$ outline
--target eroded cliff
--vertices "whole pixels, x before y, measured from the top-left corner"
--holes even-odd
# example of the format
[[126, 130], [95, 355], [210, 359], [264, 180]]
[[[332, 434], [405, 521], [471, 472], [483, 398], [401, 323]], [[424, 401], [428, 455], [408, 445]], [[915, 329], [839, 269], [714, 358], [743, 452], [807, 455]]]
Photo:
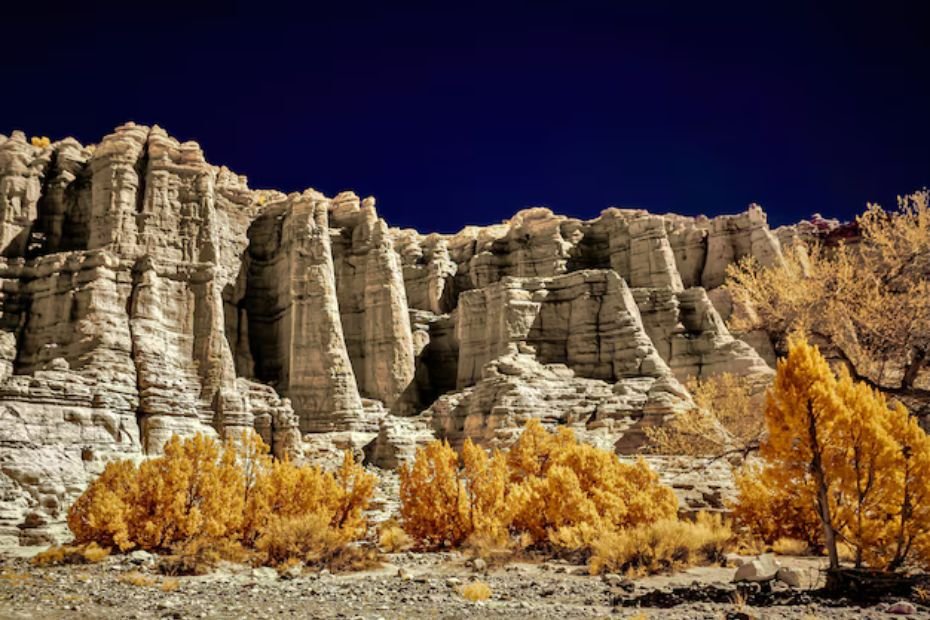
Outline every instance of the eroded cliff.
[[109, 459], [157, 454], [170, 435], [203, 432], [225, 438], [254, 427], [279, 454], [326, 461], [342, 447], [364, 452], [371, 464], [389, 468], [410, 457], [417, 445], [439, 436], [457, 444], [467, 437], [486, 445], [506, 444], [529, 416], [572, 426], [586, 439], [628, 453], [642, 444], [642, 429], [692, 406], [684, 381], [719, 373], [770, 374], [771, 344], [756, 335], [745, 342], [730, 335], [717, 309], [730, 310], [722, 285], [727, 265], [747, 255], [767, 264], [781, 259], [780, 245], [758, 206], [734, 217], [694, 218], [609, 208], [593, 221], [564, 217], [542, 208], [522, 210], [506, 222], [447, 235], [392, 228], [377, 213], [374, 199], [344, 192], [331, 199], [313, 190], [292, 194], [249, 190], [245, 178], [207, 163], [197, 143], [175, 141], [161, 129], [129, 123], [91, 147], [67, 139], [36, 148], [19, 131], [0, 139], [0, 488], [0, 542], [41, 542], [58, 537], [65, 508]]

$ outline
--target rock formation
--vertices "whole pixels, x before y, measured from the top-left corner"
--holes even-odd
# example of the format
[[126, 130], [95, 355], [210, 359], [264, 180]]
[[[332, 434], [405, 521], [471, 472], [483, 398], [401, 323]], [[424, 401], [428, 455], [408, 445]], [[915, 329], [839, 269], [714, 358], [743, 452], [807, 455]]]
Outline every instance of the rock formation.
[[371, 464], [391, 469], [412, 456], [416, 446], [439, 436], [457, 445], [467, 437], [485, 445], [507, 445], [529, 416], [572, 426], [586, 440], [629, 454], [642, 443], [643, 429], [691, 406], [684, 380], [722, 373], [770, 373], [771, 343], [733, 338], [718, 311], [730, 312], [721, 286], [727, 265], [747, 255], [769, 264], [781, 258], [780, 244], [758, 206], [734, 217], [694, 218], [611, 208], [589, 221], [559, 216], [544, 208], [525, 209], [501, 225], [467, 227], [453, 236], [391, 228], [376, 212], [374, 199], [344, 192], [331, 199], [313, 190], [292, 194], [249, 190], [245, 178], [207, 163], [197, 143], [180, 143], [160, 129], [128, 123], [92, 147], [68, 138], [42, 148], [31, 145], [20, 131], [0, 139], [0, 242], [0, 544], [42, 542], [57, 537], [67, 505], [109, 460], [158, 454], [171, 434], [229, 436], [255, 428], [280, 455], [327, 461], [345, 447], [365, 454]]

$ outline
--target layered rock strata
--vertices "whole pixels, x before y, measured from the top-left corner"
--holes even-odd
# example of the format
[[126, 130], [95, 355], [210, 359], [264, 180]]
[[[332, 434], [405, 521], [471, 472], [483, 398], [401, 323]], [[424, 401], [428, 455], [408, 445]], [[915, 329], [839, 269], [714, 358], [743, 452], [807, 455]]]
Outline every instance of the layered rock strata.
[[625, 453], [642, 444], [644, 428], [692, 405], [684, 381], [725, 372], [762, 375], [772, 371], [754, 348], [730, 335], [718, 311], [728, 311], [721, 287], [728, 265], [747, 256], [768, 264], [781, 260], [780, 244], [758, 206], [734, 217], [694, 218], [611, 208], [589, 221], [560, 216], [544, 208], [525, 209], [503, 223], [447, 235], [392, 228], [378, 214], [374, 201], [345, 191], [331, 199], [313, 190], [291, 194], [250, 190], [244, 177], [207, 163], [197, 143], [180, 143], [160, 129], [128, 123], [92, 147], [67, 138], [40, 149], [17, 131], [0, 142], [0, 543], [49, 541], [58, 535], [66, 506], [110, 459], [158, 454], [170, 436], [203, 433], [226, 438], [253, 428], [280, 454], [329, 463], [351, 448], [377, 466], [392, 468], [413, 457], [416, 447], [438, 436], [458, 445], [468, 437], [486, 446], [509, 444], [529, 416], [573, 427], [583, 439]]

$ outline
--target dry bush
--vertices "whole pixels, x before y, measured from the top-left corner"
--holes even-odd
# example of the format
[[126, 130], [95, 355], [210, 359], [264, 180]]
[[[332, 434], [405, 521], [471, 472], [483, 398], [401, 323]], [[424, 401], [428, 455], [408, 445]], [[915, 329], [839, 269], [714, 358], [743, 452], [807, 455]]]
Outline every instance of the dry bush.
[[205, 537], [200, 537], [175, 544], [170, 554], [163, 555], [158, 564], [158, 571], [166, 575], [175, 576], [203, 575], [213, 571], [222, 561], [240, 563], [252, 561], [255, 557], [254, 552], [245, 548], [238, 541], [229, 539], [213, 539]]
[[615, 454], [578, 442], [571, 430], [563, 428], [554, 433], [547, 432], [537, 420], [530, 420], [516, 443], [505, 453], [495, 452], [490, 456], [466, 440], [461, 459], [446, 442], [434, 442], [419, 450], [413, 465], [401, 469], [401, 510], [403, 526], [422, 548], [469, 547], [475, 555], [502, 556], [527, 547], [585, 554], [592, 541], [606, 531], [612, 531], [659, 519], [675, 518], [678, 502], [670, 488], [660, 484], [657, 476], [642, 459], [634, 464], [623, 464]]
[[700, 513], [695, 522], [666, 519], [622, 530], [602, 533], [594, 542], [589, 567], [591, 573], [614, 572], [653, 573], [701, 563], [719, 562], [727, 550], [733, 534], [720, 515]]
[[381, 566], [381, 557], [377, 549], [352, 543], [342, 547], [331, 557], [327, 563], [327, 568], [334, 573], [345, 573], [366, 570]]
[[156, 581], [155, 579], [136, 570], [135, 570], [121, 574], [118, 578], [119, 582], [138, 587], [151, 587], [156, 585]]
[[78, 542], [96, 542], [102, 545], [119, 547], [123, 551], [138, 547], [146, 550], [167, 551], [175, 544], [203, 537], [221, 539], [235, 536], [240, 528], [245, 492], [242, 471], [237, 461], [236, 450], [201, 434], [184, 441], [176, 435], [166, 444], [163, 456], [144, 462], [137, 468], [130, 460], [108, 464], [104, 471], [73, 504], [68, 513], [68, 524]]
[[125, 551], [135, 546], [130, 534], [130, 526], [133, 522], [132, 506], [133, 498], [138, 494], [137, 471], [135, 464], [130, 460], [108, 463], [101, 475], [91, 483], [81, 496], [72, 504], [67, 517], [69, 527], [77, 541], [84, 543], [94, 542], [106, 547], [116, 547]]
[[184, 441], [176, 436], [166, 444], [164, 454], [137, 467], [128, 461], [111, 463], [70, 508], [67, 520], [78, 543], [96, 543], [126, 550], [137, 548], [169, 554], [161, 569], [168, 574], [203, 574], [222, 560], [239, 561], [246, 559], [271, 565], [294, 557], [312, 564], [337, 558], [339, 548], [364, 537], [368, 525], [363, 515], [372, 497], [375, 479], [346, 452], [342, 466], [334, 472], [272, 459], [258, 434], [249, 433], [226, 445], [200, 434]]
[[280, 563], [275, 567], [279, 575], [284, 575], [295, 569], [302, 573], [305, 564], [296, 558], [292, 558]]
[[256, 541], [255, 547], [262, 556], [265, 563], [274, 566], [293, 559], [301, 561], [309, 565], [322, 564], [332, 557], [345, 543], [337, 531], [328, 526], [328, 520], [324, 515], [315, 514], [310, 516], [277, 518], [270, 521]]
[[659, 483], [658, 477], [642, 459], [631, 465], [622, 463], [615, 454], [578, 442], [571, 430], [563, 427], [554, 433], [548, 433], [537, 420], [531, 420], [520, 437], [507, 454], [510, 476], [509, 494], [507, 504], [513, 517], [510, 528], [530, 534], [534, 545], [550, 545], [558, 549], [572, 551], [585, 548], [603, 532], [626, 528], [655, 520], [675, 517], [678, 505], [676, 497], [670, 488]]
[[387, 553], [394, 553], [407, 550], [411, 548], [413, 544], [413, 540], [394, 518], [380, 524], [378, 542], [380, 548]]
[[523, 545], [519, 538], [505, 537], [476, 533], [466, 540], [462, 547], [464, 554], [471, 558], [479, 558], [483, 560], [490, 566], [502, 566], [514, 560], [522, 549], [531, 544], [531, 540], [525, 540]]
[[762, 542], [764, 546], [773, 546], [777, 540], [792, 539], [802, 541], [810, 551], [817, 552], [823, 547], [823, 530], [817, 514], [804, 501], [800, 501], [797, 493], [768, 485], [761, 475], [762, 469], [756, 464], [748, 464], [736, 475], [735, 480], [739, 501], [730, 506], [732, 519], [748, 536]]
[[33, 136], [30, 141], [33, 146], [39, 148], [45, 148], [49, 147], [51, 143], [49, 137], [45, 136]]
[[728, 288], [732, 293], [735, 307], [743, 308], [731, 318], [731, 328], [739, 332], [763, 329], [777, 342], [783, 342], [792, 331], [804, 330], [830, 344], [831, 350], [851, 365], [854, 376], [890, 392], [901, 392], [916, 389], [926, 392], [920, 385], [920, 371], [930, 357], [930, 193], [925, 189], [899, 199], [897, 210], [886, 211], [877, 205], [869, 205], [867, 211], [856, 219], [862, 237], [856, 245], [825, 248], [816, 245], [791, 247], [776, 265], [764, 267], [749, 257], [728, 268]]
[[482, 450], [466, 440], [459, 465], [459, 456], [447, 442], [432, 442], [419, 450], [411, 467], [403, 466], [400, 470], [400, 498], [404, 529], [424, 548], [459, 547], [475, 533], [499, 538], [506, 535], [509, 512], [506, 501], [507, 465], [499, 451], [490, 457]]
[[0, 574], [0, 580], [5, 581], [14, 586], [20, 586], [25, 584], [31, 580], [31, 575], [27, 573], [4, 570]]
[[475, 581], [461, 587], [461, 595], [467, 600], [473, 602], [483, 601], [489, 599], [492, 592], [490, 587], [487, 583], [480, 581]]
[[170, 577], [163, 580], [161, 584], [161, 590], [166, 593], [176, 591], [180, 586], [180, 582], [178, 578]]
[[686, 386], [692, 395], [695, 408], [670, 418], [664, 425], [647, 427], [645, 432], [649, 442], [646, 451], [656, 454], [683, 455], [699, 457], [713, 457], [736, 451], [746, 452], [757, 447], [765, 427], [763, 412], [764, 387], [759, 384], [759, 378], [737, 376], [727, 372], [704, 379], [691, 379]]
[[810, 544], [805, 541], [793, 538], [781, 537], [776, 540], [771, 546], [773, 552], [780, 555], [791, 556], [803, 556], [810, 555], [812, 551]]
[[97, 563], [103, 561], [110, 553], [109, 549], [100, 547], [94, 542], [82, 545], [63, 545], [53, 546], [32, 558], [32, 563], [38, 566], [71, 564], [82, 564]]
[[258, 477], [246, 503], [246, 515], [243, 539], [252, 543], [263, 556], [264, 562], [272, 565], [294, 557], [310, 565], [324, 563], [349, 542], [360, 540], [366, 533], [367, 523], [362, 514], [367, 507], [374, 489], [375, 477], [354, 461], [350, 452], [346, 451], [342, 465], [335, 473], [329, 473], [313, 467], [296, 467], [286, 461], [275, 461], [265, 474]]

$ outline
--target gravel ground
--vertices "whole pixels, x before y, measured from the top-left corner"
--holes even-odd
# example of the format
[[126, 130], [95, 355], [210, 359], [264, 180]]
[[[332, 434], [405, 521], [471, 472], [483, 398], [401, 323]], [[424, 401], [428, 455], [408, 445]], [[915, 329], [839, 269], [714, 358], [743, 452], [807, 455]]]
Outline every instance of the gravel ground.
[[[553, 562], [512, 564], [486, 572], [477, 572], [463, 557], [453, 554], [391, 554], [380, 568], [352, 574], [305, 573], [291, 578], [279, 578], [274, 571], [227, 564], [208, 576], [178, 578], [178, 588], [167, 593], [161, 588], [166, 579], [155, 571], [154, 561], [112, 557], [97, 565], [34, 567], [24, 557], [0, 556], [0, 618], [147, 618], [366, 618], [528, 618], [541, 619], [642, 617], [666, 620], [738, 618], [818, 619], [823, 618], [888, 618], [888, 602], [870, 607], [828, 607], [801, 592], [795, 604], [758, 607], [740, 606], [731, 600], [719, 603], [687, 602], [665, 609], [635, 607], [635, 598], [648, 593], [667, 592], [676, 587], [695, 592], [727, 588], [734, 568], [702, 567], [665, 576], [647, 577], [630, 582], [614, 575], [607, 580], [582, 574], [583, 568]], [[490, 600], [474, 603], [464, 600], [458, 589], [477, 578], [487, 583], [493, 591]], [[820, 559], [782, 558], [783, 562], [809, 574], [807, 586], [816, 581]], [[151, 580], [150, 585], [132, 585], [120, 579], [135, 570]], [[915, 617], [930, 618], [930, 607], [918, 605]]]

